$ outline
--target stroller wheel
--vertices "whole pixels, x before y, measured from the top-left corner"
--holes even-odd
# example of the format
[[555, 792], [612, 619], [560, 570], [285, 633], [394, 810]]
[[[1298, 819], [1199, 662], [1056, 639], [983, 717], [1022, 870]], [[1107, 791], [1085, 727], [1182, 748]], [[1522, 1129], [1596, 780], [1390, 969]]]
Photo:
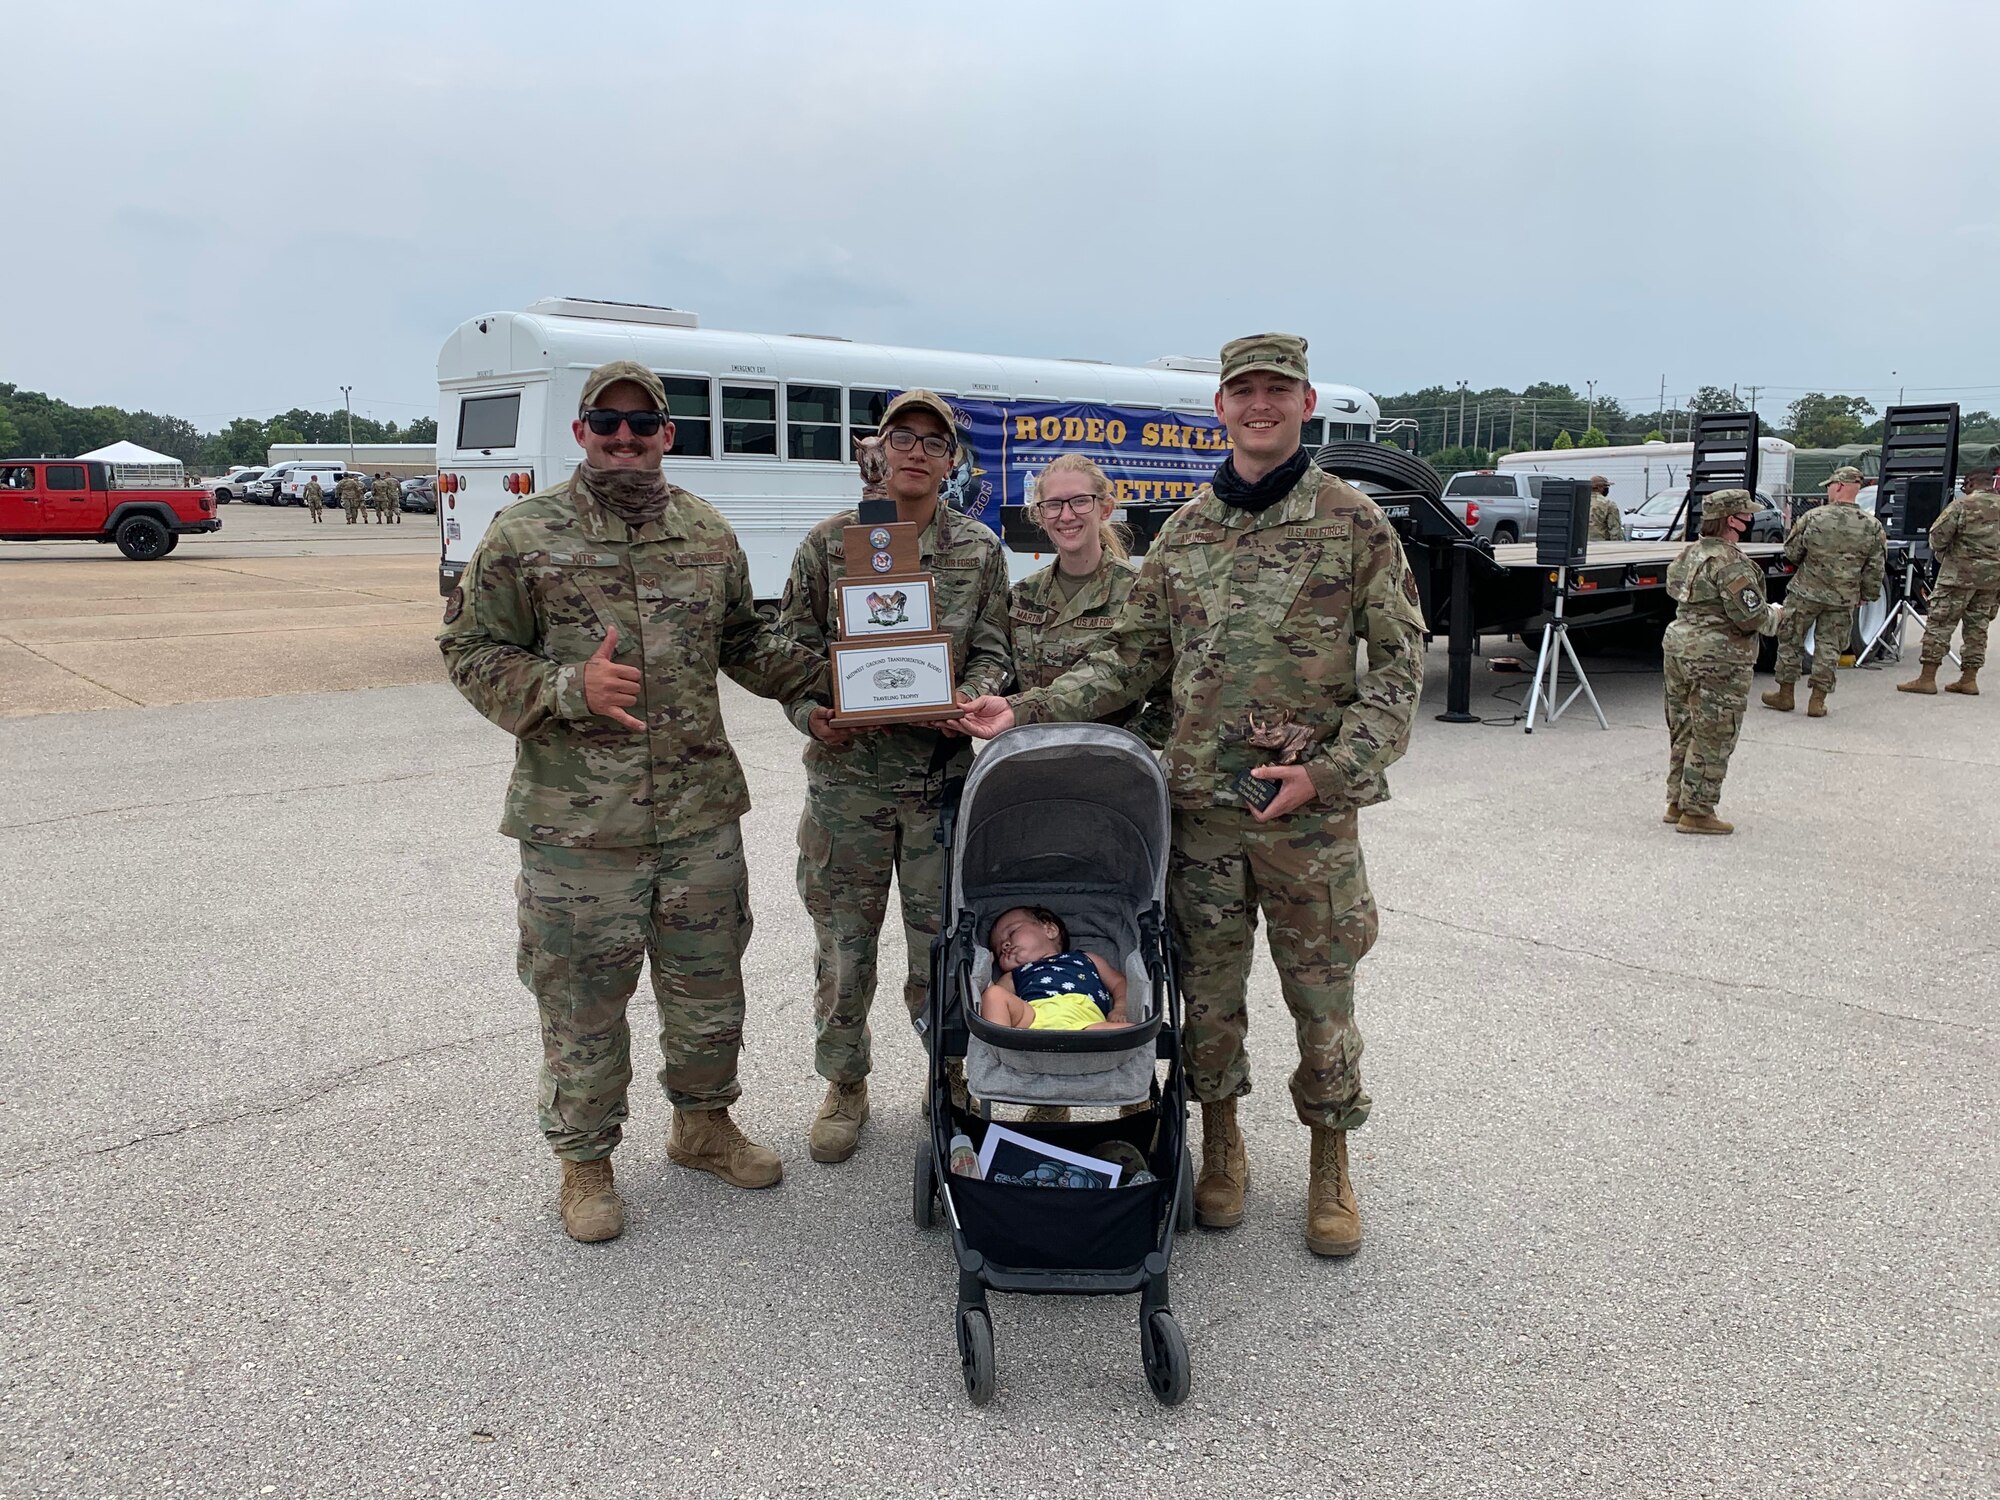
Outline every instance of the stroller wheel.
[[975, 1407], [989, 1403], [994, 1391], [994, 1350], [990, 1319], [984, 1307], [962, 1308], [958, 1316], [958, 1338], [964, 1384], [969, 1399]]
[[913, 1171], [913, 1194], [912, 1201], [913, 1221], [918, 1229], [928, 1229], [937, 1222], [936, 1206], [937, 1188], [934, 1151], [927, 1133], [918, 1143]]
[[1170, 1312], [1162, 1310], [1151, 1313], [1142, 1330], [1142, 1352], [1145, 1369], [1152, 1391], [1161, 1404], [1168, 1407], [1177, 1406], [1187, 1399], [1190, 1388], [1190, 1370], [1188, 1350], [1178, 1322]]
[[1178, 1182], [1174, 1207], [1176, 1234], [1191, 1234], [1196, 1226], [1194, 1184], [1195, 1174], [1191, 1150], [1184, 1146], [1180, 1178]]

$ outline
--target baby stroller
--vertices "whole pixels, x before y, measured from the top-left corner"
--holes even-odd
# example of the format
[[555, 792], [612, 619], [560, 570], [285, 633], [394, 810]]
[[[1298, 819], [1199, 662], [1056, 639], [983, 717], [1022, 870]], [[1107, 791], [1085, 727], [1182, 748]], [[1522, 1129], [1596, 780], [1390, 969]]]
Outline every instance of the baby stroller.
[[[1124, 730], [1092, 723], [1020, 726], [997, 737], [973, 763], [955, 813], [948, 807], [940, 835], [948, 847], [940, 932], [932, 947], [930, 996], [922, 1023], [928, 1054], [929, 1131], [916, 1152], [912, 1210], [920, 1229], [947, 1218], [959, 1271], [957, 1335], [966, 1390], [974, 1405], [985, 1404], [994, 1389], [994, 1354], [986, 1294], [1140, 1295], [1141, 1354], [1149, 1385], [1163, 1405], [1177, 1405], [1189, 1394], [1186, 1341], [1170, 1309], [1168, 1273], [1174, 1235], [1193, 1228], [1193, 1167], [1186, 1140], [1186, 1086], [1181, 1057], [1181, 1007], [1164, 905], [1170, 826], [1165, 779], [1144, 741]], [[1103, 955], [1123, 968], [1130, 1029], [1096, 1032], [1032, 1030], [992, 1025], [979, 1016], [978, 997], [995, 975], [987, 935], [997, 915], [1021, 904], [1047, 907], [1067, 922], [1073, 946]], [[1143, 1153], [1152, 1181], [1055, 1188], [993, 1181], [949, 1173], [950, 1140], [961, 1131], [981, 1145], [995, 1104], [1134, 1108], [1120, 1118], [1011, 1126], [1041, 1142], [1088, 1156], [1122, 1140]], [[975, 1115], [953, 1104], [946, 1063], [962, 1057]]]

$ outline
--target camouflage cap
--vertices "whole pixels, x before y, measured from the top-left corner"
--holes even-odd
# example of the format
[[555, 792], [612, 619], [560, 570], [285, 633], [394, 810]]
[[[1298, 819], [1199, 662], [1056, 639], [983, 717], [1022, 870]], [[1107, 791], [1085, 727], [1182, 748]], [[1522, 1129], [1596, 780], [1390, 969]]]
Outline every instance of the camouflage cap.
[[1712, 492], [1703, 498], [1700, 518], [1704, 521], [1723, 518], [1732, 515], [1754, 515], [1758, 508], [1755, 499], [1748, 491], [1741, 489], [1728, 489]]
[[1611, 482], [1604, 475], [1592, 475], [1589, 482], [1592, 489], [1607, 492], [1611, 486]]
[[1260, 333], [1231, 340], [1222, 347], [1220, 355], [1221, 366], [1219, 379], [1223, 383], [1252, 371], [1268, 371], [1302, 381], [1308, 381], [1307, 340], [1301, 336], [1282, 333]]
[[640, 386], [657, 404], [656, 410], [666, 412], [667, 404], [664, 386], [656, 374], [639, 363], [629, 360], [616, 360], [601, 365], [590, 371], [585, 379], [580, 400], [579, 411], [591, 406], [604, 391], [616, 383], [627, 382]]
[[1834, 470], [1825, 483], [1829, 486], [1836, 483], [1866, 484], [1866, 479], [1859, 468], [1852, 466], [1843, 466]]
[[898, 417], [914, 410], [926, 411], [939, 419], [956, 446], [958, 442], [958, 427], [952, 409], [943, 397], [928, 389], [914, 388], [900, 393], [889, 402], [879, 424], [879, 429], [885, 429]]

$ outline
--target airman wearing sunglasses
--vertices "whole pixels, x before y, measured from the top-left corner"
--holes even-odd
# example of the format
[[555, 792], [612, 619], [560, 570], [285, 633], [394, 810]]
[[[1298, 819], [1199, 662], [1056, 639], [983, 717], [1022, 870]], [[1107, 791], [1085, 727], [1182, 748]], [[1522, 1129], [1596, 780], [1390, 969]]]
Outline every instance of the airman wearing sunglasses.
[[[943, 782], [967, 769], [971, 744], [956, 730], [897, 724], [843, 735], [803, 703], [793, 704], [792, 721], [814, 738], [805, 753], [809, 792], [799, 831], [798, 889], [815, 923], [815, 1066], [830, 1086], [810, 1132], [809, 1151], [815, 1161], [841, 1162], [852, 1154], [867, 1115], [871, 1044], [868, 1019], [875, 992], [878, 934], [886, 916], [891, 873], [898, 887], [909, 968], [903, 1000], [913, 1021], [921, 1013], [927, 994], [930, 938], [936, 933], [944, 859], [935, 837]], [[934, 577], [935, 629], [951, 634], [962, 699], [997, 691], [1011, 679], [1007, 618], [1007, 573], [997, 537], [984, 525], [940, 502], [940, 488], [951, 473], [959, 445], [951, 409], [933, 392], [911, 389], [888, 403], [880, 428], [890, 466], [886, 487], [901, 520], [919, 524], [922, 567]], [[817, 524], [797, 551], [785, 595], [780, 625], [801, 643], [823, 654], [837, 634], [835, 581], [843, 575], [842, 529], [858, 520], [852, 509]], [[935, 755], [941, 734], [958, 742], [941, 768]]]
[[567, 1233], [581, 1241], [612, 1239], [624, 1225], [609, 1158], [621, 1138], [631, 1071], [626, 1005], [648, 960], [660, 1019], [661, 1083], [674, 1109], [667, 1156], [741, 1187], [770, 1187], [782, 1176], [778, 1156], [744, 1137], [730, 1118], [745, 1009], [740, 962], [752, 929], [739, 818], [750, 806], [744, 776], [723, 729], [716, 673], [805, 713], [824, 682], [824, 660], [764, 625], [754, 608], [745, 556], [729, 525], [708, 503], [666, 482], [659, 465], [674, 436], [661, 381], [641, 365], [619, 360], [587, 375], [574, 433], [586, 457], [571, 479], [511, 504], [494, 520], [447, 603], [439, 641], [454, 683], [478, 711], [517, 737], [516, 761], [500, 831], [520, 841], [518, 974], [538, 1000], [543, 1038], [538, 1121], [561, 1166], [560, 1208]]

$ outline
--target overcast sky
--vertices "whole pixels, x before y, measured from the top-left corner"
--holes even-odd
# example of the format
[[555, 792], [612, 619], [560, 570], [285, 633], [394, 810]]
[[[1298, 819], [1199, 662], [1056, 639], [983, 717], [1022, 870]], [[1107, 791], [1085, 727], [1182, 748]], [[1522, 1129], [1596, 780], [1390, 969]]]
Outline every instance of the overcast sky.
[[2000, 247], [2000, 7], [1983, 0], [1735, 0], [1731, 4], [1179, 3], [799, 4], [262, 3], [7, 3], [0, 378], [65, 398], [188, 415], [203, 429], [297, 405], [332, 410], [351, 382], [357, 410], [400, 421], [436, 411], [435, 360], [447, 333], [466, 318], [558, 294], [678, 305], [716, 327], [1132, 362], [1274, 327], [1308, 335], [1315, 375], [1389, 393], [1431, 383], [1587, 382], [1636, 406], [1707, 383], [1758, 383], [1779, 404], [1806, 388], [1893, 397], [1896, 385], [2000, 409], [1995, 280]]

